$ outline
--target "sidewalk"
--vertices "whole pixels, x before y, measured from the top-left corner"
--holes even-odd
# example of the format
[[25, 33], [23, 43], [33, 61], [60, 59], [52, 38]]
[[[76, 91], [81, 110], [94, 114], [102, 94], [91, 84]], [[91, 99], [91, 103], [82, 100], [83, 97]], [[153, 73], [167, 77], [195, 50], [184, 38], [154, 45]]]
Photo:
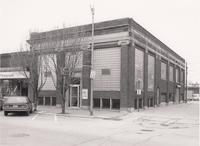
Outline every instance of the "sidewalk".
[[43, 106], [38, 106], [38, 111], [37, 109], [36, 113], [41, 114], [53, 114], [59, 116], [73, 117], [88, 118], [95, 118], [111, 120], [122, 120], [122, 117], [127, 115], [128, 113], [127, 111], [111, 110], [106, 110], [94, 109], [93, 116], [90, 116], [90, 113], [88, 109], [71, 108], [67, 108], [65, 111], [65, 114], [62, 114], [61, 111], [61, 107]]

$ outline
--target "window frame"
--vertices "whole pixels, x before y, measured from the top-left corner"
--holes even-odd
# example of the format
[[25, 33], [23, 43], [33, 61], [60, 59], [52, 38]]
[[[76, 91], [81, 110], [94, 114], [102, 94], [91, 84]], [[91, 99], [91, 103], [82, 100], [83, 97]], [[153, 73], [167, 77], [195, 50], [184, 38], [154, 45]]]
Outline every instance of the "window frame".
[[[110, 76], [111, 74], [111, 69], [109, 68], [102, 68], [101, 71], [101, 75], [104, 76]], [[104, 72], [103, 73], [103, 71], [104, 71]]]
[[135, 46], [135, 78], [134, 76], [135, 80], [135, 84], [134, 82], [135, 86], [135, 92], [138, 88], [137, 85], [137, 81], [140, 81], [135, 79], [137, 79], [136, 74], [136, 51], [137, 49], [140, 53], [141, 51], [143, 55], [141, 56], [144, 56], [140, 58], [143, 58], [142, 64], [143, 62], [142, 66], [143, 64], [142, 70], [142, 74], [141, 79], [142, 77], [141, 81], [142, 80], [140, 85], [141, 87], [140, 88], [143, 92], [144, 90], [144, 81], [145, 75], [144, 71], [145, 65], [145, 61], [144, 63], [145, 59], [144, 61], [145, 56], [145, 52], [143, 48], [137, 46], [136, 48]]
[[[171, 64], [169, 65], [169, 81], [174, 82], [174, 66]], [[171, 69], [172, 69], [172, 72], [171, 72]], [[171, 73], [173, 73], [171, 74]]]
[[[154, 91], [155, 89], [155, 74], [156, 70], [155, 72], [156, 64], [156, 59], [155, 55], [150, 52], [148, 54], [148, 62], [147, 69], [148, 67], [147, 75], [148, 79], [147, 77], [148, 82], [147, 87], [147, 91]], [[150, 86], [149, 81], [150, 81], [149, 76], [149, 56], [153, 58], [154, 64], [153, 66], [155, 67], [152, 69], [153, 73], [153, 88], [149, 88], [149, 84]]]
[[178, 68], [176, 68], [176, 83], [180, 83], [180, 69]]
[[[160, 69], [161, 73], [160, 78], [163, 80], [167, 80], [167, 65], [166, 61], [162, 60], [161, 61], [161, 65]], [[162, 66], [163, 68], [162, 64], [166, 65], [165, 66], [165, 77], [163, 79], [163, 75], [162, 72], [163, 72], [162, 69], [163, 69]]]

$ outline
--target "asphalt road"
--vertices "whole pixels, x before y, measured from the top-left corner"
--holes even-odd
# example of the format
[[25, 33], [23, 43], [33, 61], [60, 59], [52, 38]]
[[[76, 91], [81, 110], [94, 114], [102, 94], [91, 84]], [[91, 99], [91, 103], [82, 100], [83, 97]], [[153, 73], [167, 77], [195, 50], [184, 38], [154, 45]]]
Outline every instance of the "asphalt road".
[[103, 145], [124, 146], [163, 146], [199, 146], [199, 106], [198, 102], [192, 103], [166, 106], [157, 108], [152, 108], [144, 111], [134, 112], [124, 116], [122, 120], [111, 120], [88, 118], [71, 117], [53, 114], [40, 113], [34, 114], [34, 113], [29, 116], [19, 115], [10, 115], [6, 117], [0, 111], [0, 146], [80, 146], [93, 146], [98, 145], [105, 146]]

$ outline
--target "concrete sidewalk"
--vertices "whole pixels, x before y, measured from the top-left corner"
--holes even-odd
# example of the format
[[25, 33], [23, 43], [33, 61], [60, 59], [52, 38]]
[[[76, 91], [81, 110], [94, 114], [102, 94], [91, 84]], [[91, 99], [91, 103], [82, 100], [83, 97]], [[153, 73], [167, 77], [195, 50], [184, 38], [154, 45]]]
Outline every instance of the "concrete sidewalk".
[[59, 116], [73, 117], [88, 118], [97, 118], [111, 120], [122, 120], [124, 116], [125, 116], [129, 113], [127, 111], [111, 110], [106, 110], [94, 109], [93, 116], [90, 116], [90, 113], [88, 109], [72, 108], [66, 108], [65, 112], [67, 113], [63, 114], [61, 112], [61, 107], [43, 106], [38, 106], [36, 113], [43, 114], [53, 114]]

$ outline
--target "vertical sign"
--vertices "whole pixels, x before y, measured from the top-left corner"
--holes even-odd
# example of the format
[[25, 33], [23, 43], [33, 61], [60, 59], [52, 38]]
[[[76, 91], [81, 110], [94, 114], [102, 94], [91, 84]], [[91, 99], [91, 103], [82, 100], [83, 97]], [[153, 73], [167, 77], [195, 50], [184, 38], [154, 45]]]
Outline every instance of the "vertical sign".
[[88, 89], [82, 89], [82, 99], [88, 99]]

